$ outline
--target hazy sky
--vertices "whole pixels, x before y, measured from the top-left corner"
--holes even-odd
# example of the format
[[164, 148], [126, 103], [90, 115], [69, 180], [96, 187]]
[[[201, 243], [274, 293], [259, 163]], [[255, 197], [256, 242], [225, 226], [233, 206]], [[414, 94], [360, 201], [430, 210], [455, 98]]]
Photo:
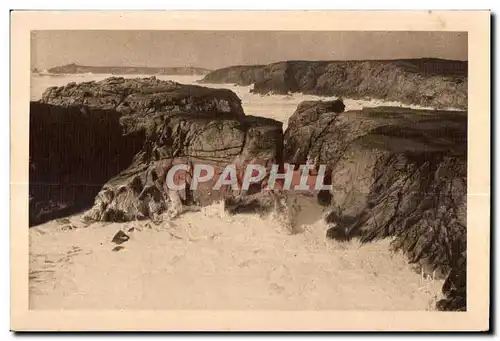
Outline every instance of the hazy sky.
[[197, 66], [212, 69], [244, 64], [265, 64], [285, 60], [338, 60], [361, 59], [386, 59], [432, 57], [451, 59], [467, 60], [467, 32], [344, 32], [284, 31], [278, 32], [260, 31], [89, 31], [32, 31], [31, 66], [41, 69], [72, 63], [93, 66]]

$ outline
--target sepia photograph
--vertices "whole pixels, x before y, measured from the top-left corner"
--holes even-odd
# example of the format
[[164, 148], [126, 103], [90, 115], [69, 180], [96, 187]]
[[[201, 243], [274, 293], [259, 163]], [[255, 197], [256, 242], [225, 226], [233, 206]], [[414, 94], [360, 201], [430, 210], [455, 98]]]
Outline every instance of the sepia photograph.
[[[487, 316], [483, 298], [474, 301], [468, 281], [479, 269], [488, 269], [488, 239], [481, 257], [471, 255], [470, 230], [489, 238], [489, 225], [472, 224], [470, 198], [479, 193], [489, 202], [489, 192], [473, 192], [470, 168], [488, 176], [489, 153], [476, 154], [486, 165], [471, 164], [472, 129], [488, 138], [489, 110], [482, 111], [484, 125], [472, 124], [471, 96], [471, 37], [470, 29], [312, 29], [302, 28], [245, 29], [139, 28], [119, 22], [122, 28], [32, 28], [25, 34], [29, 67], [28, 99], [19, 100], [26, 109], [23, 148], [24, 186], [17, 187], [24, 197], [26, 217], [14, 228], [24, 230], [27, 271], [26, 309], [37, 314], [118, 311], [133, 314], [145, 311], [241, 312], [249, 314], [266, 311], [350, 314], [356, 312], [398, 314], [432, 314], [434, 322], [449, 313], [466, 314], [475, 308]], [[471, 286], [488, 300], [488, 282]], [[11, 125], [11, 139], [21, 138]], [[488, 224], [489, 203], [485, 214], [481, 221]], [[471, 270], [471, 259], [481, 265]], [[483, 89], [489, 94], [489, 80]]]

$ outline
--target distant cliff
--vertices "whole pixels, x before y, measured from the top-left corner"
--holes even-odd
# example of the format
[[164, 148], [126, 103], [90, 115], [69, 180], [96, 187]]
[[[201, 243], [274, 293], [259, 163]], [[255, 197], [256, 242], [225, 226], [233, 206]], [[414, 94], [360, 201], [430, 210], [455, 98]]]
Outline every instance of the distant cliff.
[[204, 75], [211, 71], [203, 68], [186, 66], [184, 67], [134, 67], [112, 66], [85, 66], [72, 63], [67, 65], [55, 67], [48, 70], [49, 73], [62, 74], [78, 74], [82, 73], [105, 74], [130, 74], [153, 75], [163, 74], [168, 75]]
[[234, 66], [213, 71], [207, 74], [201, 82], [206, 83], [229, 83], [246, 86], [254, 84], [252, 92], [263, 94], [271, 93], [284, 94], [291, 92], [330, 96], [341, 96], [357, 99], [370, 98], [440, 108], [453, 107], [463, 109], [467, 108], [467, 62], [427, 58], [427, 59], [352, 61], [285, 61], [267, 65], [239, 66]]

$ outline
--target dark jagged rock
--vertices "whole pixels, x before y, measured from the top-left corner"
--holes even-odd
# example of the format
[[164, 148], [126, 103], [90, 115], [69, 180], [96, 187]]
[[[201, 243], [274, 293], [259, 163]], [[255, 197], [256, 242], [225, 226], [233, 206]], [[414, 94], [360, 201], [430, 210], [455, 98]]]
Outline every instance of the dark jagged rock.
[[155, 75], [206, 75], [210, 70], [202, 68], [185, 66], [186, 67], [144, 67], [122, 66], [86, 66], [73, 63], [65, 65], [54, 67], [48, 70], [49, 73], [58, 74], [82, 74], [86, 73], [101, 74], [119, 74], [123, 75], [128, 74]]
[[[95, 127], [96, 132], [102, 129], [116, 138], [118, 150], [104, 152], [103, 158], [115, 157], [119, 165], [113, 168], [115, 172], [94, 182], [100, 190], [95, 197], [93, 208], [84, 215], [89, 220], [123, 221], [147, 218], [157, 219], [161, 215], [171, 209], [175, 212], [182, 210], [183, 205], [205, 205], [232, 193], [225, 188], [221, 191], [211, 191], [212, 182], [202, 183], [196, 191], [189, 191], [190, 173], [180, 173], [188, 183], [188, 189], [174, 194], [166, 187], [166, 175], [172, 166], [179, 163], [195, 165], [201, 163], [214, 165], [218, 173], [228, 164], [234, 164], [241, 170], [246, 164], [259, 161], [269, 164], [281, 162], [283, 141], [282, 124], [274, 120], [244, 115], [240, 99], [230, 90], [205, 88], [200, 86], [190, 86], [158, 80], [154, 78], [140, 79], [109, 78], [100, 82], [71, 83], [64, 87], [46, 89], [41, 101], [46, 104], [35, 103], [32, 111], [42, 106], [54, 108], [70, 121], [89, 118], [88, 122], [80, 128], [79, 124], [74, 124], [73, 136], [84, 136], [91, 126], [101, 124], [94, 118], [103, 113], [110, 122], [108, 126]], [[82, 147], [69, 147], [56, 135], [54, 148], [60, 153], [72, 154], [60, 160], [61, 166], [45, 165], [43, 169], [62, 167], [78, 168], [83, 165], [78, 155]], [[98, 145], [97, 150], [108, 148], [107, 136], [100, 136], [94, 141], [89, 142], [91, 146]], [[32, 141], [40, 141], [41, 134], [53, 131], [52, 126], [38, 127], [38, 133], [32, 136]], [[140, 138], [139, 149], [137, 143], [120, 145], [120, 139], [126, 140], [131, 137]], [[34, 165], [39, 164], [40, 155], [34, 154]], [[82, 184], [90, 181], [83, 176], [77, 179]], [[98, 151], [89, 149], [88, 154], [96, 157]], [[32, 116], [43, 117], [43, 113], [32, 112]], [[57, 173], [52, 181], [58, 182]], [[79, 162], [68, 166], [68, 162]], [[98, 163], [96, 169], [104, 166]]]
[[127, 234], [120, 230], [113, 236], [112, 243], [117, 244], [119, 245], [124, 243], [130, 239], [130, 238]]
[[445, 298], [437, 302], [437, 309], [445, 311], [465, 311], [467, 306], [467, 295], [466, 288], [467, 278], [465, 268], [466, 270], [466, 254], [465, 250], [458, 259], [456, 264], [453, 267], [443, 286], [443, 293]]
[[333, 189], [331, 196], [331, 210], [326, 219], [332, 226], [326, 235], [339, 240], [346, 240], [358, 236], [364, 243], [379, 238], [393, 237], [393, 248], [403, 250], [412, 263], [419, 263], [424, 271], [429, 274], [448, 276], [448, 288], [443, 291], [448, 297], [439, 304], [440, 308], [465, 309], [465, 286], [466, 240], [467, 112], [431, 111], [383, 107], [337, 113], [324, 111], [325, 102], [306, 102], [299, 105], [297, 110], [290, 119], [285, 136], [284, 160], [289, 163], [300, 164], [312, 159], [318, 164], [327, 164]]
[[467, 108], [467, 62], [427, 58], [426, 59], [349, 61], [285, 61], [267, 65], [249, 66], [235, 66], [213, 71], [206, 75], [202, 82], [211, 83], [226, 83], [242, 85], [254, 85], [252, 92], [263, 94], [270, 93], [284, 94], [298, 92], [309, 94], [333, 96], [341, 96], [357, 99], [364, 99], [368, 98], [389, 101], [397, 101], [407, 104], [414, 104], [439, 108], [446, 108], [451, 107], [461, 109]]

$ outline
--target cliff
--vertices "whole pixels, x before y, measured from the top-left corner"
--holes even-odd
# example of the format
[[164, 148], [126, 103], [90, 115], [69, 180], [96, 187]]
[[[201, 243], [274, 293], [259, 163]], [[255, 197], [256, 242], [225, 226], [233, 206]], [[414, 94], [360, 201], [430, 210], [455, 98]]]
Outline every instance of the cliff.
[[[190, 86], [158, 80], [153, 77], [140, 79], [109, 78], [99, 82], [90, 82], [50, 88], [43, 94], [41, 103], [31, 103], [30, 192], [32, 196], [32, 222], [36, 223], [73, 209], [88, 208], [92, 205], [88, 200], [92, 198], [93, 207], [85, 216], [91, 220], [124, 221], [146, 218], [159, 219], [164, 212], [179, 210], [185, 205], [204, 205], [231, 193], [227, 190], [213, 193], [207, 183], [192, 194], [188, 188], [180, 193], [172, 193], [165, 185], [166, 172], [176, 163], [210, 163], [218, 170], [231, 162], [242, 166], [256, 159], [271, 163], [281, 162], [283, 141], [282, 124], [274, 120], [244, 115], [239, 98], [229, 90]], [[88, 195], [79, 196], [74, 193], [89, 184]], [[76, 202], [76, 195], [84, 202]]]
[[332, 61], [285, 61], [267, 65], [249, 66], [234, 66], [213, 71], [207, 74], [201, 82], [206, 83], [229, 83], [246, 86], [254, 84], [252, 92], [262, 94], [271, 93], [284, 94], [298, 92], [309, 94], [329, 96], [341, 96], [356, 99], [378, 99], [386, 101], [397, 101], [402, 103], [439, 108], [452, 108], [463, 109], [467, 108], [467, 62], [436, 59], [409, 59], [405, 60]]
[[210, 70], [202, 68], [186, 66], [184, 67], [136, 67], [114, 66], [86, 66], [73, 63], [65, 65], [54, 67], [48, 70], [49, 73], [60, 74], [79, 74], [83, 73], [104, 74], [115, 74], [124, 75], [129, 74], [152, 75], [206, 75]]
[[393, 247], [404, 252], [412, 263], [417, 263], [425, 274], [441, 277], [448, 276], [443, 290], [446, 298], [438, 302], [438, 308], [444, 310], [463, 310], [466, 306], [466, 222], [467, 168], [467, 112], [414, 110], [390, 107], [366, 108], [362, 110], [339, 113], [331, 111], [333, 102], [302, 102], [291, 117], [285, 135], [284, 161], [294, 164], [303, 164], [308, 159], [328, 166], [328, 178], [333, 185], [333, 190], [327, 198], [320, 198], [322, 203], [331, 206], [326, 220], [331, 226], [326, 236], [342, 241], [356, 237], [366, 242], [381, 238], [393, 238]]

